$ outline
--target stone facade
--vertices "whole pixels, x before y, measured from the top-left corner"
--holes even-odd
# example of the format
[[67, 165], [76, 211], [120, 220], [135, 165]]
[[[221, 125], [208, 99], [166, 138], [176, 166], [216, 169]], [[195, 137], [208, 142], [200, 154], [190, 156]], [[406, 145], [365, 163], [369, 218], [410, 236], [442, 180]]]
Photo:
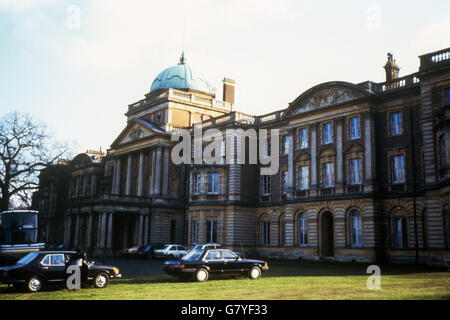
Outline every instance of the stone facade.
[[[366, 82], [355, 84], [337, 81], [320, 84], [304, 92], [284, 109], [260, 117], [233, 111], [234, 81], [227, 79], [225, 84], [230, 87], [222, 101], [216, 100], [214, 94], [187, 89], [166, 89], [148, 93], [145, 99], [129, 106], [127, 114], [127, 125], [106, 154], [94, 160], [86, 154], [79, 155], [70, 164], [72, 180], [65, 208], [64, 241], [68, 246], [82, 246], [100, 253], [112, 252], [128, 246], [171, 242], [188, 244], [210, 241], [219, 242], [226, 246], [271, 257], [371, 262], [376, 261], [411, 262], [442, 264], [449, 260], [450, 232], [449, 194], [450, 152], [450, 48], [421, 56], [421, 66], [417, 73], [399, 78], [399, 68], [390, 53], [385, 68], [388, 81], [382, 83]], [[194, 124], [205, 132], [212, 128], [220, 130], [280, 129], [280, 153], [278, 174], [269, 177], [260, 175], [261, 164], [197, 164], [173, 165], [170, 155], [172, 147], [171, 134], [180, 129], [194, 130]], [[245, 154], [247, 159], [252, 155], [249, 140], [245, 140]], [[241, 143], [238, 138], [234, 144], [237, 149]]]

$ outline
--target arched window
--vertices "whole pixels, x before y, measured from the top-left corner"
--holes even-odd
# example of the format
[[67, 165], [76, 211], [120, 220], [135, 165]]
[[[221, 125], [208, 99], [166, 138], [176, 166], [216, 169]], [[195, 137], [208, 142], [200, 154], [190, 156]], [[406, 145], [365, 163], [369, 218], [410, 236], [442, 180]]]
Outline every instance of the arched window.
[[360, 212], [357, 210], [352, 210], [350, 214], [350, 221], [351, 241], [351, 246], [354, 247], [361, 247], [362, 245], [362, 221]]
[[266, 216], [261, 219], [260, 227], [261, 229], [261, 245], [264, 246], [270, 246], [270, 220], [269, 216]]
[[307, 233], [308, 229], [307, 224], [307, 217], [306, 213], [302, 213], [298, 215], [297, 222], [298, 246], [306, 246], [307, 244]]
[[398, 215], [394, 216], [394, 244], [395, 248], [399, 248], [399, 249], [408, 247], [408, 224], [407, 217], [405, 216]]

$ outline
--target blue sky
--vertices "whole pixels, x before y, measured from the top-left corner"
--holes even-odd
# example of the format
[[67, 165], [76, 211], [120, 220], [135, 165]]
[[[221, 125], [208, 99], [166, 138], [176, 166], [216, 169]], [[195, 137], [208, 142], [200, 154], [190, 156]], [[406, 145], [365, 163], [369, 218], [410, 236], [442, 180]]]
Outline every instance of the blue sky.
[[[134, 0], [126, 1], [94, 0], [0, 0], [0, 116], [12, 111], [29, 112], [47, 123], [57, 140], [74, 143], [74, 153], [97, 148], [107, 149], [125, 125], [127, 105], [143, 98], [157, 74], [165, 68], [176, 64], [183, 48], [192, 68], [218, 89], [218, 97], [221, 97], [221, 80], [226, 76], [236, 80], [237, 110], [250, 113], [261, 114], [284, 108], [305, 90], [324, 81], [341, 80], [357, 83], [367, 80], [384, 81], [383, 67], [388, 50], [393, 52], [403, 75], [417, 71], [419, 64], [418, 55], [450, 46], [450, 2], [441, 0], [429, 1], [355, 1], [222, 0], [170, 1]], [[73, 8], [79, 10], [79, 29], [75, 13]]]

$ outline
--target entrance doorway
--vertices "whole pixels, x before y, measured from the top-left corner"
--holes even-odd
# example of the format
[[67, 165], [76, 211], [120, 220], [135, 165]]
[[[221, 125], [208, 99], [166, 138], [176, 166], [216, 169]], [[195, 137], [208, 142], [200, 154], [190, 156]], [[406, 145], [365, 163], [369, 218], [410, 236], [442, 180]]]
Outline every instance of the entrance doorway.
[[331, 212], [327, 211], [322, 214], [320, 224], [321, 222], [321, 240], [320, 255], [323, 257], [330, 257], [334, 256], [334, 229], [333, 216]]

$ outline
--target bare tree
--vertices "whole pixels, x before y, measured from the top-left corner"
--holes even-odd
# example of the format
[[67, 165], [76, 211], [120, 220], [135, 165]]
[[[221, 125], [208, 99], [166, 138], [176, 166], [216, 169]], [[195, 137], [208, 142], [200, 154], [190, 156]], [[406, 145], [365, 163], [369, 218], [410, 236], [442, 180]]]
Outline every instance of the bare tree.
[[35, 119], [28, 114], [24, 114], [13, 112], [0, 119], [0, 211], [8, 210], [12, 203], [20, 202], [21, 206], [29, 207], [31, 203], [31, 195], [33, 190], [37, 189], [39, 183], [38, 179], [39, 171], [54, 163], [68, 151], [68, 147], [52, 141], [47, 129], [46, 125]]

